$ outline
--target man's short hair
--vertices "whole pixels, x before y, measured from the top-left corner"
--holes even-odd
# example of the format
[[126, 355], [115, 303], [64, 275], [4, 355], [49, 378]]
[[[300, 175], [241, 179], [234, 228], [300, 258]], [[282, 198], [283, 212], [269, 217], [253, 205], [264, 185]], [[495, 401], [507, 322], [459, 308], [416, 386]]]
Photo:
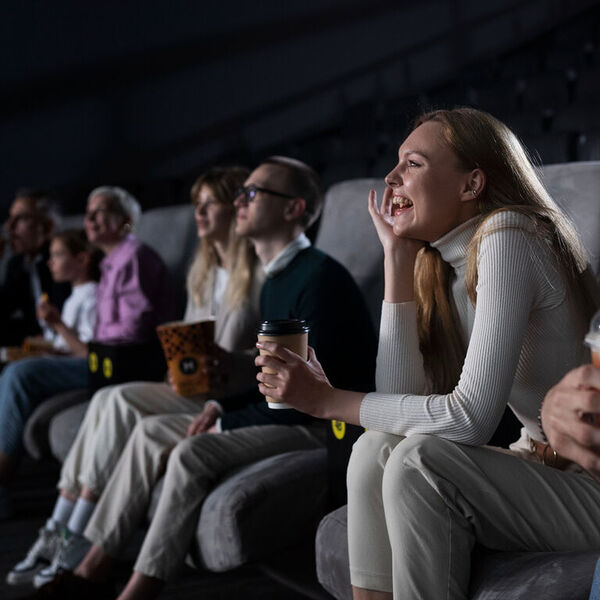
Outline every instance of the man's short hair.
[[43, 224], [46, 234], [50, 235], [54, 229], [59, 229], [61, 217], [56, 205], [49, 197], [47, 193], [41, 190], [30, 188], [19, 188], [15, 194], [15, 199], [23, 199], [28, 201], [31, 209], [35, 214], [37, 219]]
[[286, 170], [288, 186], [287, 192], [305, 200], [306, 208], [301, 220], [302, 224], [306, 229], [316, 221], [321, 212], [323, 204], [323, 196], [321, 186], [320, 177], [314, 169], [305, 163], [293, 158], [282, 156], [270, 156], [260, 164], [270, 164], [282, 167]]

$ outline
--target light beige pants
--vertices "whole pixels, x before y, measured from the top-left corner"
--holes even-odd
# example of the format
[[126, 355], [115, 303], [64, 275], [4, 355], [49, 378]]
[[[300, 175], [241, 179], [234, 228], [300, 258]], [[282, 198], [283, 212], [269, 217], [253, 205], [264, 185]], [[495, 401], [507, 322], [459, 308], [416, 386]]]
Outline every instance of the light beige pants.
[[58, 488], [77, 497], [84, 485], [90, 488], [95, 494], [100, 495], [105, 486], [136, 423], [146, 416], [167, 413], [189, 413], [194, 415], [202, 411], [204, 399], [183, 397], [176, 394], [169, 385], [163, 383], [136, 382], [101, 388], [93, 397], [73, 444], [62, 467]]
[[273, 455], [296, 450], [318, 448], [324, 444], [300, 426], [263, 425], [236, 429], [214, 434], [207, 433], [185, 438], [186, 430], [192, 418], [188, 415], [163, 415], [144, 419], [136, 426], [129, 440], [83, 535], [110, 555], [118, 555], [145, 515], [154, 485], [166, 468], [165, 482], [157, 509], [134, 567], [136, 571], [166, 581], [182, 566], [195, 531], [201, 504], [214, 485], [227, 471]]
[[395, 598], [406, 600], [467, 600], [472, 549], [476, 542], [491, 549], [509, 551], [578, 551], [596, 549], [600, 546], [600, 485], [586, 474], [560, 471], [529, 460], [486, 447], [475, 447], [458, 444], [433, 436], [417, 435], [407, 438], [368, 431], [355, 443], [348, 470], [348, 527], [351, 580], [354, 586], [393, 593]]

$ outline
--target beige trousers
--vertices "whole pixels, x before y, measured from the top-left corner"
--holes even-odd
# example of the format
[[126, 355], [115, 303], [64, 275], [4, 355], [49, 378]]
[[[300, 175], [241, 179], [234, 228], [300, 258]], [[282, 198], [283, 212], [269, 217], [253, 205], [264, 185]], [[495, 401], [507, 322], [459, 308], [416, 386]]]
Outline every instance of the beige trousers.
[[192, 418], [188, 415], [166, 415], [144, 418], [135, 428], [83, 535], [110, 555], [117, 555], [144, 518], [154, 485], [166, 468], [165, 482], [157, 509], [134, 567], [136, 571], [166, 581], [182, 566], [196, 528], [201, 504], [216, 482], [230, 470], [276, 454], [297, 450], [322, 447], [323, 443], [301, 426], [262, 425], [243, 428], [212, 434], [207, 433], [186, 438], [186, 430]]
[[471, 551], [476, 542], [491, 549], [507, 551], [579, 551], [597, 549], [600, 545], [600, 485], [586, 474], [560, 471], [514, 455], [487, 447], [475, 447], [458, 444], [433, 436], [417, 435], [407, 438], [370, 431], [362, 435], [354, 446], [348, 470], [348, 528], [351, 581], [354, 586], [393, 593], [395, 598], [406, 600], [467, 600], [470, 575]]
[[93, 397], [73, 444], [62, 467], [58, 488], [74, 496], [78, 496], [83, 486], [88, 486], [98, 497], [104, 488], [136, 423], [146, 416], [167, 413], [189, 413], [193, 415], [200, 413], [205, 402], [201, 399], [187, 398], [177, 395], [169, 385], [163, 383], [135, 382], [100, 389]]

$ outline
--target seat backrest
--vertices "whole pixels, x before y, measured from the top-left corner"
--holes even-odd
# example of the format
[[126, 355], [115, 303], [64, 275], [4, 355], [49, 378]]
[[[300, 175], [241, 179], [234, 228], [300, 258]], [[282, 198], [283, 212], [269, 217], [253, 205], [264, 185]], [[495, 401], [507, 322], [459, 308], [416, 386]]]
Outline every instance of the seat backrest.
[[600, 161], [589, 162], [576, 162], [555, 164], [541, 167], [542, 179], [547, 189], [559, 206], [571, 219], [581, 238], [583, 243], [589, 254], [591, 265], [600, 282]]
[[140, 240], [152, 247], [163, 259], [170, 273], [180, 314], [183, 315], [186, 294], [185, 289], [185, 283], [187, 271], [193, 259], [194, 251], [198, 241], [197, 232], [191, 204], [187, 203], [152, 209], [144, 212], [136, 230], [136, 234]]
[[383, 295], [383, 254], [381, 245], [367, 209], [367, 197], [370, 189], [375, 189], [379, 201], [382, 197], [385, 186], [383, 178], [371, 179], [364, 178], [344, 181], [331, 186], [327, 192], [321, 221], [315, 244], [319, 248], [343, 264], [353, 276], [364, 296], [377, 332], [378, 330]]

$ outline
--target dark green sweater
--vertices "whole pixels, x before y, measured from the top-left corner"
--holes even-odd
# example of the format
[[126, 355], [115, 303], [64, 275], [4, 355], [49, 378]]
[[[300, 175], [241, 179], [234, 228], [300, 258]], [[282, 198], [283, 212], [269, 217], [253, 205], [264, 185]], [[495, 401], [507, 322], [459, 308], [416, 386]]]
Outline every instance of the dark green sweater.
[[[298, 318], [306, 320], [310, 327], [309, 340], [332, 385], [339, 388], [366, 392], [374, 389], [376, 338], [363, 297], [352, 277], [341, 264], [317, 249], [310, 247], [300, 252], [283, 271], [265, 281], [261, 295], [261, 320]], [[259, 424], [299, 424], [313, 421], [311, 417], [292, 409], [270, 409], [256, 387], [247, 392], [220, 401], [226, 412], [222, 417], [221, 424], [223, 430]]]

